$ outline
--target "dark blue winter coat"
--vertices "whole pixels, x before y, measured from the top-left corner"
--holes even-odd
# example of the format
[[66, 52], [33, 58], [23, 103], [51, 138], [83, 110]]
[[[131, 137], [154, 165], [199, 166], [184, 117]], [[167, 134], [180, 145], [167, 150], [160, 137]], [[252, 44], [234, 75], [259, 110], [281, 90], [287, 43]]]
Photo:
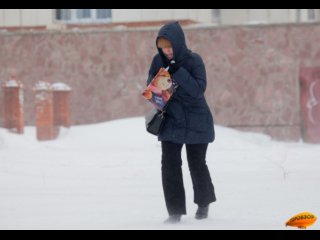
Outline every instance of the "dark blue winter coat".
[[[205, 66], [201, 57], [197, 54], [192, 52], [187, 48], [183, 31], [178, 22], [165, 24], [160, 30], [157, 39], [161, 37], [165, 38], [171, 42], [175, 62], [181, 66], [172, 76], [179, 86], [166, 110], [167, 116], [164, 126], [158, 138], [161, 141], [169, 141], [182, 144], [194, 144], [209, 143], [214, 141], [215, 136], [213, 118], [210, 110], [204, 96], [207, 84]], [[147, 82], [148, 85], [152, 79], [161, 67], [168, 67], [169, 61], [159, 47], [158, 52], [154, 57], [149, 72], [149, 76]]]

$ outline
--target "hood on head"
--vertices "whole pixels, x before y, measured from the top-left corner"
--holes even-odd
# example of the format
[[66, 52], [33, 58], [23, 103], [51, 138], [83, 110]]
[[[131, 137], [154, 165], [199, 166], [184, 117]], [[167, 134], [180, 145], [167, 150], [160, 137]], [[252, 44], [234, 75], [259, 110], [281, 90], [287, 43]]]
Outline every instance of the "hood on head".
[[186, 45], [185, 36], [183, 31], [179, 23], [177, 22], [170, 22], [161, 27], [159, 31], [158, 36], [156, 40], [156, 45], [158, 49], [160, 55], [164, 61], [166, 63], [170, 62], [169, 61], [158, 46], [158, 40], [162, 38], [169, 40], [173, 49], [173, 59], [177, 62], [179, 62], [183, 60], [189, 52], [189, 51]]

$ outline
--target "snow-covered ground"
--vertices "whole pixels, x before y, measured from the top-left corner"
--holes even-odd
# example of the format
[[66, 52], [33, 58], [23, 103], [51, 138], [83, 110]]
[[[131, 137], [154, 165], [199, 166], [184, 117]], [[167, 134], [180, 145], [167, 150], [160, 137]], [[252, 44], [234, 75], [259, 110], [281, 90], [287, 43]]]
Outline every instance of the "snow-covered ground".
[[[0, 128], [0, 229], [286, 229], [284, 222], [299, 212], [310, 211], [319, 217], [320, 203], [319, 181], [320, 177], [320, 145], [311, 145], [300, 143], [287, 143], [277, 142], [262, 134], [245, 133], [221, 127], [216, 127], [216, 140], [209, 148], [207, 160], [216, 190], [217, 202], [211, 205], [209, 219], [199, 221], [194, 219], [196, 206], [193, 202], [193, 195], [191, 181], [184, 155], [184, 178], [187, 197], [187, 205], [188, 215], [184, 216], [181, 223], [176, 225], [166, 225], [162, 223], [167, 216], [161, 184], [160, 162], [161, 152], [160, 145], [155, 138], [144, 131], [144, 118], [132, 118], [94, 125], [73, 127], [69, 130], [63, 130], [58, 140], [46, 142], [37, 142], [35, 135], [35, 128], [27, 127], [25, 135], [19, 136]], [[320, 229], [320, 223], [316, 222], [310, 229]]]

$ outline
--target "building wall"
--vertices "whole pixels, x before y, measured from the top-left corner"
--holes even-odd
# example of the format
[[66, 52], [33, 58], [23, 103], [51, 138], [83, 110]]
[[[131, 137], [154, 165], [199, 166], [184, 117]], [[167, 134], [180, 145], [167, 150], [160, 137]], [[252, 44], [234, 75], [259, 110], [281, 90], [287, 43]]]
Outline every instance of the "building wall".
[[[182, 19], [191, 19], [196, 21], [207, 22], [211, 21], [211, 9], [112, 9], [112, 22], [125, 22], [150, 21]], [[52, 24], [55, 22], [55, 13], [54, 9], [0, 9], [0, 27], [32, 26], [44, 26]]]
[[[217, 124], [248, 130], [268, 133], [277, 139], [299, 140], [300, 136], [299, 72], [300, 66], [320, 66], [320, 25], [316, 24], [257, 26], [189, 29], [185, 29], [188, 46], [193, 50], [201, 54], [206, 65], [208, 81], [206, 96]], [[0, 82], [8, 79], [8, 69], [15, 68], [19, 78], [25, 84], [25, 114], [27, 125], [34, 125], [34, 98], [32, 88], [38, 80], [52, 82], [64, 82], [72, 87], [72, 111], [74, 124], [84, 124], [100, 122], [116, 119], [144, 115], [151, 105], [140, 96], [144, 88], [149, 65], [156, 50], [154, 44], [158, 29], [153, 30], [129, 31], [67, 31], [59, 33], [46, 32], [38, 33], [0, 33]]]
[[[189, 19], [203, 23], [214, 23], [212, 9], [112, 9], [112, 23], [125, 22], [154, 21], [162, 20], [185, 19]], [[223, 25], [238, 25], [264, 23], [281, 23], [296, 22], [298, 18], [297, 13], [297, 9], [220, 9], [221, 18], [220, 23]], [[0, 9], [0, 27], [34, 26], [45, 26], [50, 25], [56, 22], [55, 17], [55, 9]], [[308, 21], [308, 9], [300, 9], [300, 21], [304, 22]], [[316, 19], [319, 20], [319, 11], [317, 8], [316, 15]]]
[[296, 14], [295, 9], [268, 9], [269, 22], [272, 23], [282, 23], [291, 22], [295, 22], [296, 18], [294, 18], [295, 14]]
[[21, 24], [21, 11], [20, 13], [19, 9], [2, 9], [2, 13], [3, 17], [2, 16], [3, 26], [20, 26]]
[[0, 26], [3, 27], [7, 27], [28, 26], [45, 26], [53, 23], [54, 18], [53, 17], [53, 13], [54, 13], [53, 9], [1, 9], [0, 12]]
[[[305, 22], [309, 22], [308, 13], [308, 9], [300, 9], [300, 17], [297, 16], [298, 12], [297, 9], [221, 9], [221, 25], [233, 25], [256, 24], [271, 24]], [[316, 19], [314, 20], [319, 21], [319, 9], [316, 9], [315, 13]]]
[[247, 9], [221, 9], [221, 25], [241, 25], [247, 23], [248, 19]]
[[1, 88], [0, 91], [0, 126], [1, 128], [4, 124], [3, 113], [3, 93]]

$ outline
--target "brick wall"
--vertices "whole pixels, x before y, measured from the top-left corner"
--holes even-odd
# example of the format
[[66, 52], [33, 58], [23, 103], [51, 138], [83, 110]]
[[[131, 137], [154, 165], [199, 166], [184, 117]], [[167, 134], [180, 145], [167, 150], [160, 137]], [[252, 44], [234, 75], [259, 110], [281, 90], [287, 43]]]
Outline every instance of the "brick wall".
[[3, 114], [3, 103], [2, 105], [3, 98], [3, 94], [1, 88], [0, 90], [0, 127], [2, 127], [4, 123]]
[[[300, 136], [300, 113], [299, 72], [300, 66], [320, 66], [320, 24], [308, 24], [304, 25], [286, 25], [185, 29], [189, 48], [201, 54], [206, 64], [208, 83], [206, 97], [213, 111], [216, 124], [234, 127], [238, 129], [268, 133], [277, 139], [288, 140], [298, 140]], [[158, 29], [150, 30], [128, 30], [124, 31], [96, 30], [67, 31], [56, 33], [52, 32], [30, 33], [6, 33], [0, 35], [0, 82], [8, 79], [8, 68], [16, 68], [19, 78], [25, 85], [25, 117], [27, 125], [34, 125], [34, 99], [32, 87], [38, 80], [52, 82], [63, 82], [72, 87], [72, 114], [73, 124], [97, 123], [114, 119], [143, 115], [151, 106], [140, 95], [145, 83], [150, 62], [156, 52], [155, 41]]]

